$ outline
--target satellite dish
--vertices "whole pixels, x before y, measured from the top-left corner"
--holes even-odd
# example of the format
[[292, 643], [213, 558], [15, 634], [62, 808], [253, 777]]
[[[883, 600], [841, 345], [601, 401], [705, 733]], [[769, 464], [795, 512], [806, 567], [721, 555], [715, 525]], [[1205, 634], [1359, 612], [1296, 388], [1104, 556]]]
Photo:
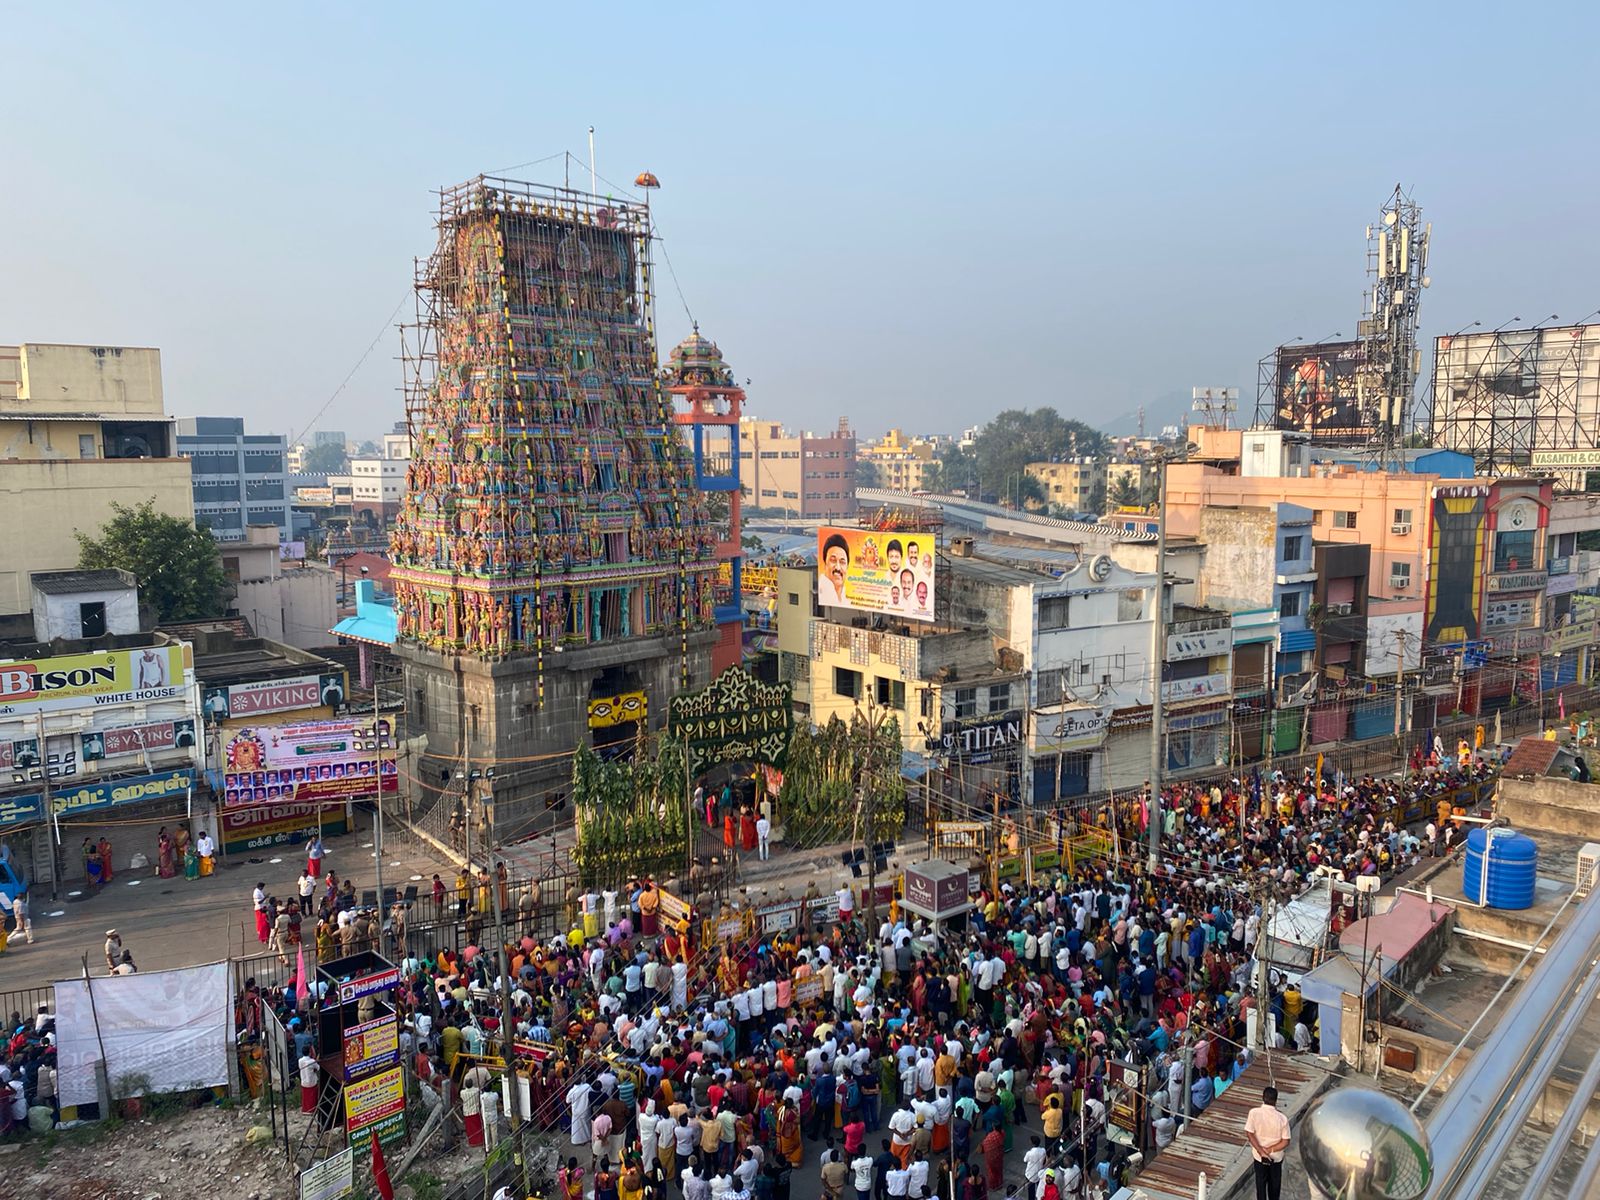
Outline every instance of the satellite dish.
[[1391, 210], [1384, 213], [1383, 222], [1386, 226], [1390, 226], [1394, 225], [1397, 219], [1397, 213]]
[[1423, 288], [1427, 288], [1431, 286], [1431, 276], [1424, 275], [1421, 281], [1421, 285]]
[[1090, 562], [1089, 567], [1090, 578], [1096, 582], [1103, 582], [1108, 578], [1111, 571], [1112, 562], [1109, 556], [1103, 554], [1095, 556]]

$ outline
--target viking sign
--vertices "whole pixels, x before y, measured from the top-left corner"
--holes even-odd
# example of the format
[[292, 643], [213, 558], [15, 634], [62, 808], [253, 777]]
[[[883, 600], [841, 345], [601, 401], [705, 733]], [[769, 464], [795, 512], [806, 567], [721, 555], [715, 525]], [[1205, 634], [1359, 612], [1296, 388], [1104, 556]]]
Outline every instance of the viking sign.
[[726, 670], [705, 688], [671, 698], [666, 732], [671, 738], [688, 744], [697, 768], [734, 762], [757, 762], [783, 769], [793, 730], [791, 687], [787, 682], [771, 685], [764, 684], [737, 665]]

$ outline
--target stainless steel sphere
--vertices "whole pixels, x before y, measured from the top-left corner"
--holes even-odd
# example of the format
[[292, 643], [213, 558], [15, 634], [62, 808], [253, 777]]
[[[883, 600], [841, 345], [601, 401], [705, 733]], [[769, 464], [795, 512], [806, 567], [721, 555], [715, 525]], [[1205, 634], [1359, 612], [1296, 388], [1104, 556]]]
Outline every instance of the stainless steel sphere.
[[1298, 1134], [1302, 1162], [1311, 1183], [1324, 1196], [1341, 1200], [1420, 1200], [1432, 1183], [1432, 1156], [1425, 1131], [1402, 1102], [1383, 1092], [1353, 1084], [1341, 1085], [1315, 1102], [1302, 1118]]

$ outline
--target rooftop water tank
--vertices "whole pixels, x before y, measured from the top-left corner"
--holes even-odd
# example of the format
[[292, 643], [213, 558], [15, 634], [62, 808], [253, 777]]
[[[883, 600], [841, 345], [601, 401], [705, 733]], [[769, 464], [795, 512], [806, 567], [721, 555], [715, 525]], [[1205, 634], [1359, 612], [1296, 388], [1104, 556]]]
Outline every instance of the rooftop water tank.
[[1468, 832], [1463, 872], [1463, 894], [1468, 901], [1500, 909], [1526, 909], [1534, 904], [1538, 854], [1536, 842], [1527, 836], [1502, 827], [1491, 828], [1478, 826]]

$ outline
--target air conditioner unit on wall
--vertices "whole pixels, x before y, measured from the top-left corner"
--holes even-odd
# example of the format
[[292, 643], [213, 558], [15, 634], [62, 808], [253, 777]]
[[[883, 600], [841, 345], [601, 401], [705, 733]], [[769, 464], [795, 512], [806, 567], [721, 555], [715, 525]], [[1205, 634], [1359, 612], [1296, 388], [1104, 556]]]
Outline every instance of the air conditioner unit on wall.
[[1390, 586], [1395, 589], [1405, 589], [1410, 587], [1410, 576], [1392, 576], [1390, 579]]
[[1391, 533], [1399, 535], [1409, 535], [1413, 529], [1411, 523], [1396, 523], [1391, 526]]
[[1581, 896], [1592, 890], [1600, 876], [1600, 843], [1591, 842], [1585, 844], [1581, 849], [1578, 856], [1576, 874], [1576, 891]]

